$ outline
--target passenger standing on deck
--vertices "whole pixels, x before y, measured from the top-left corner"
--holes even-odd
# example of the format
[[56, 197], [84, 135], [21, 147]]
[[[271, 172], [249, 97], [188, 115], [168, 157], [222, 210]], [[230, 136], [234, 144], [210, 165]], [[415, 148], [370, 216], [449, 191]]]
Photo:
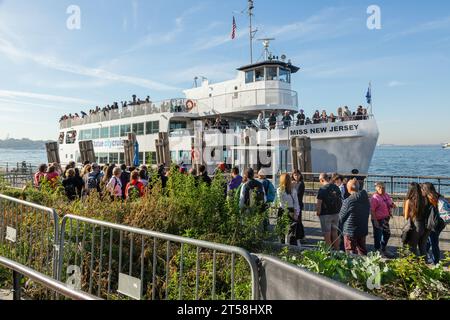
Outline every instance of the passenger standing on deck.
[[338, 119], [341, 123], [344, 119], [344, 116], [342, 107], [339, 107], [338, 110], [337, 115], [338, 113]]
[[320, 114], [318, 109], [317, 111], [316, 109], [316, 111], [313, 116], [312, 119], [313, 124], [319, 124], [321, 120]]
[[278, 215], [279, 219], [285, 215], [288, 215], [290, 223], [288, 233], [285, 237], [285, 239], [281, 239], [282, 243], [301, 246], [300, 240], [302, 236], [298, 234], [299, 229], [298, 226], [298, 220], [300, 212], [300, 208], [296, 189], [292, 182], [291, 178], [289, 174], [282, 174], [280, 178], [280, 182], [279, 187], [277, 190], [277, 203], [279, 204]]
[[345, 200], [342, 206], [339, 216], [340, 223], [343, 227], [344, 241], [345, 251], [350, 254], [367, 255], [366, 238], [368, 234], [368, 221], [370, 214], [370, 203], [368, 193], [364, 190], [361, 191], [357, 179], [353, 179], [348, 182], [347, 187], [350, 194], [350, 197]]
[[277, 122], [277, 118], [274, 112], [272, 112], [269, 118], [269, 126], [270, 130], [274, 130], [276, 127]]
[[407, 198], [404, 205], [404, 218], [411, 221], [413, 228], [410, 229], [409, 236], [404, 238], [404, 244], [408, 246], [415, 254], [425, 257], [427, 253], [426, 250], [427, 242], [430, 234], [430, 230], [427, 230], [426, 221], [428, 217], [426, 215], [426, 202], [419, 184], [417, 183], [411, 183], [407, 194]]
[[352, 116], [352, 112], [350, 111], [348, 106], [345, 106], [344, 109], [344, 121], [348, 121], [350, 120]]
[[389, 225], [392, 215], [392, 211], [395, 207], [395, 205], [388, 193], [386, 193], [385, 186], [383, 182], [379, 182], [375, 184], [376, 189], [376, 193], [372, 196], [371, 201], [371, 218], [373, 227], [374, 241], [375, 250], [380, 252], [383, 256], [388, 258], [392, 258], [391, 254], [387, 252], [388, 242], [391, 236], [390, 225]]
[[304, 204], [303, 200], [305, 192], [305, 185], [303, 176], [299, 170], [295, 170], [292, 174], [292, 182], [295, 189], [296, 189], [299, 206], [300, 209], [299, 212], [297, 228], [297, 232], [299, 239], [299, 240], [303, 242], [305, 238], [305, 235], [304, 226], [302, 222], [302, 214], [304, 210]]
[[35, 188], [39, 188], [42, 181], [45, 177], [45, 174], [47, 170], [47, 165], [45, 164], [41, 164], [38, 169], [34, 176], [34, 184]]
[[321, 123], [328, 123], [328, 118], [327, 114], [325, 110], [323, 110], [322, 113], [320, 120]]
[[428, 253], [431, 247], [432, 251], [432, 260], [434, 264], [438, 264], [440, 261], [440, 254], [439, 239], [441, 232], [445, 229], [446, 225], [445, 221], [441, 218], [442, 206], [441, 209], [439, 207], [444, 205], [445, 201], [446, 201], [444, 197], [439, 194], [436, 190], [433, 184], [429, 183], [424, 183], [422, 186], [422, 190], [423, 196], [425, 196], [430, 206], [430, 210], [435, 210], [437, 220], [433, 226], [429, 226], [431, 230], [429, 238], [427, 245], [427, 251]]
[[296, 124], [297, 126], [301, 126], [305, 125], [306, 115], [305, 116], [304, 111], [305, 110], [301, 109], [299, 114], [297, 116], [297, 122]]
[[293, 119], [292, 120], [292, 116], [291, 116], [289, 111], [285, 111], [284, 117], [282, 119], [283, 125], [283, 129], [286, 129], [290, 127]]
[[338, 232], [339, 214], [342, 204], [342, 200], [340, 191], [338, 187], [330, 182], [330, 178], [328, 174], [322, 173], [319, 178], [320, 183], [322, 186], [319, 190], [317, 198], [317, 215], [320, 219], [322, 231], [324, 236], [325, 242], [336, 250], [339, 250], [339, 241]]
[[265, 121], [264, 116], [262, 112], [260, 112], [257, 119], [257, 124], [259, 129], [264, 129], [265, 127]]

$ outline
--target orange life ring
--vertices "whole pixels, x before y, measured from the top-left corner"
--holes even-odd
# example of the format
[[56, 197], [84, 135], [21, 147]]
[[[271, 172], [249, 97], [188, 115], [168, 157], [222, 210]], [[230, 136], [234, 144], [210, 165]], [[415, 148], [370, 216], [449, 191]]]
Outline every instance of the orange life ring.
[[186, 107], [188, 111], [190, 111], [195, 107], [195, 103], [191, 100], [187, 100], [186, 103]]

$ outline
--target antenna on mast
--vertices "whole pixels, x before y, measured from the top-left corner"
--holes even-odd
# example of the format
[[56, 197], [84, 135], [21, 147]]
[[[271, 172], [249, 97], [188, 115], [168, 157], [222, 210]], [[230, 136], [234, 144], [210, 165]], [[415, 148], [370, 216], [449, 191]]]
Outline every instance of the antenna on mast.
[[257, 29], [253, 30], [252, 23], [253, 12], [254, 6], [254, 1], [252, 0], [248, 0], [248, 12], [250, 24], [249, 28], [250, 42], [250, 60], [252, 65], [253, 63], [253, 40], [258, 30]]
[[264, 38], [262, 39], [258, 39], [258, 41], [262, 41], [263, 42], [264, 50], [264, 59], [265, 61], [270, 60], [272, 59], [272, 55], [270, 51], [269, 52], [270, 42], [271, 41], [277, 40], [274, 38]]

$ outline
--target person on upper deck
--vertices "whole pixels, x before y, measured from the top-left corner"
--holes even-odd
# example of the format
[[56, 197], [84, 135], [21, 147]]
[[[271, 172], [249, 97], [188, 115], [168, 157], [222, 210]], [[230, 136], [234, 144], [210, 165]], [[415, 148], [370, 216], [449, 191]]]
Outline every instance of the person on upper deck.
[[334, 113], [331, 113], [329, 117], [329, 122], [334, 123], [336, 122], [336, 115], [335, 117]]
[[285, 129], [291, 126], [292, 121], [292, 119], [293, 121], [292, 116], [291, 116], [289, 111], [285, 111], [285, 113], [282, 119], [283, 125], [283, 129]]
[[361, 106], [359, 106], [357, 110], [355, 121], [356, 120], [358, 121], [363, 120], [364, 115], [363, 111], [363, 107]]
[[305, 123], [305, 125], [311, 125], [312, 123], [309, 117], [307, 117]]
[[344, 115], [344, 121], [348, 121], [350, 120], [352, 116], [352, 112], [349, 110], [348, 106], [345, 106], [344, 109], [343, 117]]
[[301, 126], [305, 125], [306, 115], [305, 116], [304, 111], [305, 110], [301, 109], [299, 114], [297, 116], [297, 124], [295, 125], [300, 126]]
[[328, 122], [328, 118], [327, 114], [325, 110], [323, 110], [322, 113], [320, 120], [321, 123], [326, 123]]
[[269, 126], [270, 130], [274, 130], [276, 128], [277, 118], [275, 112], [272, 112], [269, 118]]
[[312, 118], [313, 125], [314, 124], [319, 124], [321, 120], [320, 114], [318, 110], [317, 109]]

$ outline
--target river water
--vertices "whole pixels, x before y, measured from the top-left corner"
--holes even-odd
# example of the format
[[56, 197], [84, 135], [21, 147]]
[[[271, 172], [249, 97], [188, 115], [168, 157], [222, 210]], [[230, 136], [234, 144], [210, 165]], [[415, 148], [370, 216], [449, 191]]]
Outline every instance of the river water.
[[[439, 146], [426, 146], [420, 147], [398, 146], [377, 146], [369, 173], [373, 174], [419, 176], [439, 176], [450, 177], [450, 149], [444, 149]], [[5, 162], [14, 163], [21, 162], [25, 160], [34, 165], [46, 162], [46, 154], [45, 150], [20, 150], [0, 149], [0, 166], [3, 167]]]

